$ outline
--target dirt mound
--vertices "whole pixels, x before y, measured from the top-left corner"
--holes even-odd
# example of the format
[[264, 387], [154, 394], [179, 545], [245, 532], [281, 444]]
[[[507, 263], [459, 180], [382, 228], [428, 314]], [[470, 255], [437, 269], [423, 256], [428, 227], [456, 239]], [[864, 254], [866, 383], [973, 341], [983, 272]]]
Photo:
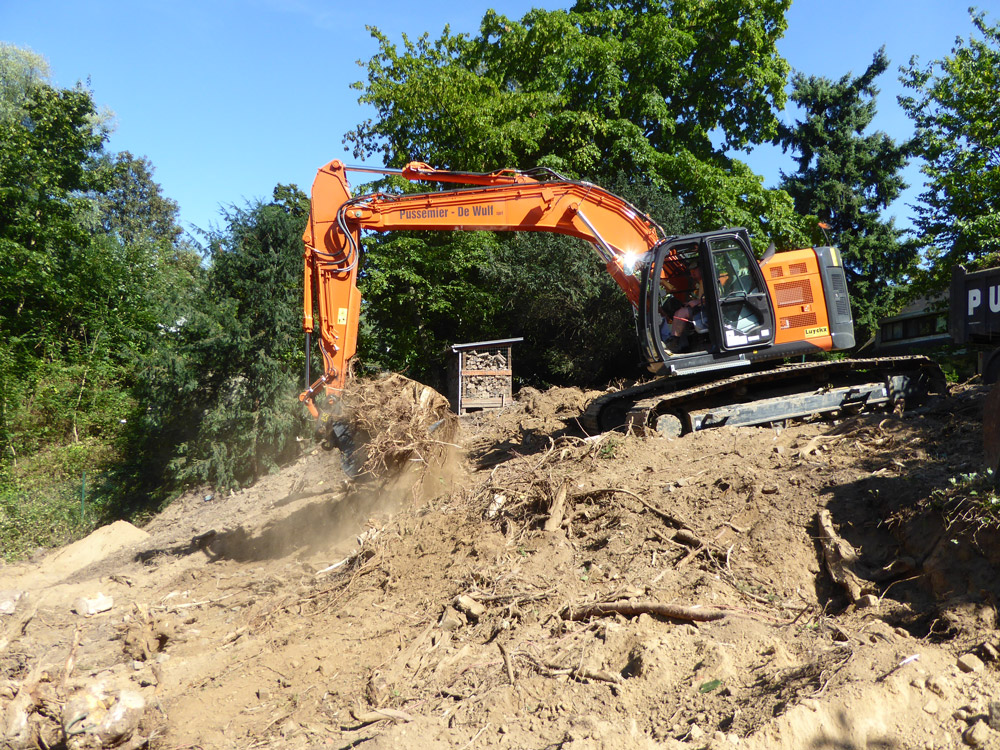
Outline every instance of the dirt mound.
[[[100, 682], [105, 705], [131, 690], [145, 701], [141, 721], [126, 742], [158, 748], [468, 747], [683, 748], [937, 748], [1000, 745], [997, 613], [999, 563], [990, 529], [964, 527], [946, 504], [955, 479], [980, 468], [982, 388], [964, 388], [910, 416], [865, 415], [842, 422], [717, 430], [676, 439], [617, 434], [587, 437], [574, 421], [587, 394], [574, 389], [527, 393], [503, 412], [463, 417], [457, 429], [429, 417], [418, 390], [397, 384], [374, 396], [376, 467], [430, 467], [437, 448], [465, 445], [470, 464], [462, 471], [426, 470], [399, 481], [349, 479], [336, 452], [318, 449], [281, 473], [228, 498], [192, 492], [143, 529], [148, 534], [57, 580], [41, 576], [46, 562], [0, 568], [0, 589], [18, 592], [0, 638], [0, 690], [9, 745], [22, 741], [25, 715], [49, 746], [62, 740], [61, 710]], [[85, 618], [69, 609], [73, 599], [99, 592], [114, 599], [112, 608]], [[835, 582], [822, 535], [841, 552], [857, 589]]]

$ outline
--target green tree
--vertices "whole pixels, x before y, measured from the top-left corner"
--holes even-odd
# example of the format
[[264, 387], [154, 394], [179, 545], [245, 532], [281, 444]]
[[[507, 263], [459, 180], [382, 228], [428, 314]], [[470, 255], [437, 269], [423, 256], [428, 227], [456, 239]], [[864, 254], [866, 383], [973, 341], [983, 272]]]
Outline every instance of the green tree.
[[[367, 80], [356, 84], [361, 101], [377, 113], [344, 137], [358, 159], [379, 155], [389, 167], [415, 160], [457, 170], [486, 171], [498, 168], [546, 166], [570, 177], [584, 177], [634, 200], [637, 193], [664, 197], [680, 220], [663, 222], [670, 232], [739, 225], [750, 227], [761, 252], [772, 237], [782, 246], [806, 241], [788, 194], [764, 189], [761, 179], [728, 152], [773, 138], [777, 128], [774, 110], [783, 104], [787, 65], [774, 46], [785, 28], [786, 0], [707, 2], [700, 0], [614, 2], [581, 0], [568, 11], [532, 10], [518, 22], [489, 11], [475, 36], [454, 35], [446, 28], [435, 42], [426, 34], [414, 42], [404, 35], [401, 50], [376, 28], [371, 30], [381, 49], [366, 65]], [[458, 233], [433, 239], [415, 236], [370, 239], [362, 281], [365, 333], [360, 342], [366, 361], [410, 368], [410, 373], [423, 378], [438, 370], [448, 342], [525, 334], [518, 360], [539, 380], [550, 382], [594, 382], [637, 362], [629, 307], [587, 246], [551, 237], [471, 238]]]
[[177, 222], [178, 208], [176, 202], [163, 196], [160, 186], [153, 180], [154, 168], [148, 158], [133, 156], [128, 150], [111, 155], [104, 155], [98, 167], [102, 184], [98, 198], [101, 226], [104, 234], [114, 237], [126, 245], [147, 245], [162, 254], [169, 254], [180, 241], [182, 231]]
[[[68, 410], [59, 404], [71, 404], [69, 382], [83, 374], [66, 372], [65, 365], [81, 365], [100, 343], [101, 322], [94, 317], [107, 297], [101, 286], [110, 271], [99, 263], [107, 248], [94, 243], [90, 230], [95, 208], [89, 194], [94, 182], [90, 167], [103, 145], [106, 133], [94, 124], [95, 109], [89, 92], [81, 89], [58, 90], [41, 81], [34, 81], [24, 90], [16, 88], [18, 116], [0, 118], [0, 342], [3, 388], [3, 437], [10, 452], [27, 439], [26, 447], [74, 425]], [[24, 411], [29, 404], [38, 409]]]
[[[80, 474], [93, 473], [108, 467], [117, 459], [117, 441], [132, 410], [131, 387], [152, 331], [157, 330], [160, 294], [183, 286], [192, 269], [190, 254], [178, 241], [175, 204], [163, 197], [148, 162], [127, 154], [111, 155], [105, 152], [108, 117], [97, 110], [92, 93], [80, 85], [62, 90], [49, 84], [44, 60], [32, 52], [0, 44], [0, 542], [4, 554], [47, 541], [63, 541], [72, 530], [85, 531], [90, 521], [79, 514]], [[111, 510], [111, 495], [99, 492], [101, 499], [89, 506]]]
[[[783, 173], [780, 187], [792, 196], [799, 214], [815, 216], [829, 227], [829, 239], [840, 248], [850, 288], [855, 322], [862, 334], [874, 333], [879, 319], [898, 308], [899, 284], [913, 269], [917, 249], [895, 225], [894, 219], [883, 219], [882, 213], [906, 187], [900, 172], [908, 161], [909, 144], [898, 144], [883, 131], [868, 132], [876, 111], [877, 79], [890, 65], [883, 48], [874, 55], [872, 62], [860, 76], [845, 75], [838, 80], [800, 74], [792, 77], [790, 98], [799, 107], [800, 115], [792, 126], [780, 126], [777, 141], [785, 150], [794, 152], [798, 168], [794, 173]], [[819, 232], [813, 241], [825, 241]]]
[[984, 14], [970, 9], [971, 20], [981, 37], [958, 38], [951, 55], [922, 66], [915, 57], [902, 71], [902, 81], [915, 95], [900, 98], [901, 105], [914, 122], [919, 155], [926, 160], [922, 170], [928, 180], [916, 209], [916, 223], [926, 248], [926, 274], [923, 282], [932, 289], [946, 288], [953, 265], [977, 261], [986, 265], [1000, 261], [1000, 131], [1000, 96], [1000, 24], [988, 25]]
[[492, 234], [479, 232], [459, 233], [399, 232], [366, 238], [360, 284], [363, 293], [362, 328], [359, 344], [362, 365], [369, 370], [388, 369], [401, 372], [442, 389], [445, 362], [448, 344], [491, 337], [494, 330], [491, 323], [500, 303], [496, 292], [490, 288], [486, 271], [492, 265], [499, 241]]
[[195, 283], [169, 301], [169, 323], [158, 331], [159, 344], [150, 347], [136, 391], [139, 408], [132, 422], [127, 472], [132, 500], [142, 503], [148, 495], [160, 500], [179, 487], [205, 482], [222, 490], [247, 484], [297, 453], [296, 437], [306, 430], [306, 419], [295, 398], [302, 385], [300, 375], [304, 368], [301, 327], [301, 236], [305, 226], [304, 195], [293, 186], [278, 186], [273, 203], [257, 202], [225, 211], [225, 227], [208, 233], [208, 267], [200, 272]]
[[41, 56], [29, 50], [20, 48], [4, 42], [0, 42], [0, 120], [15, 120], [22, 116], [25, 103], [31, 91], [41, 83], [48, 83], [50, 74], [47, 61]]
[[805, 239], [787, 194], [764, 189], [761, 178], [727, 152], [773, 138], [776, 126], [774, 110], [783, 106], [787, 65], [774, 46], [784, 31], [787, 0], [708, 2], [697, 0], [580, 1], [570, 11], [531, 10], [519, 23], [490, 11], [484, 16], [478, 36], [452, 35], [448, 29], [433, 43], [426, 34], [414, 42], [404, 36], [402, 52], [379, 30], [371, 30], [381, 49], [366, 65], [367, 81], [354, 85], [361, 91], [360, 102], [374, 107], [377, 115], [346, 134], [357, 158], [379, 154], [388, 165], [399, 167], [413, 159], [436, 166], [477, 171], [512, 166], [548, 166], [572, 176], [609, 177], [623, 170], [631, 181], [643, 181], [683, 201], [703, 229], [724, 225], [748, 226], [763, 251], [770, 237], [785, 246]]

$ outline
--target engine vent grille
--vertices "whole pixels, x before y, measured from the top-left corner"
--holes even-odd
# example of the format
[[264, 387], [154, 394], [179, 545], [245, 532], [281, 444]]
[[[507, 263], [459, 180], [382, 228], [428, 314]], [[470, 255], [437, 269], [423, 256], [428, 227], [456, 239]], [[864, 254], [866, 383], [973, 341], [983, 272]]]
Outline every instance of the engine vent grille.
[[811, 304], [814, 300], [811, 285], [808, 280], [798, 280], [776, 284], [774, 288], [775, 289], [776, 301], [778, 307], [783, 307], [791, 305], [796, 305]]
[[838, 322], [847, 322], [851, 320], [851, 314], [846, 279], [843, 268], [829, 268], [829, 276], [832, 289], [834, 293], [836, 314], [838, 318]]
[[817, 317], [815, 313], [801, 313], [803, 314], [794, 315], [781, 319], [781, 329], [792, 328], [802, 328], [816, 325]]

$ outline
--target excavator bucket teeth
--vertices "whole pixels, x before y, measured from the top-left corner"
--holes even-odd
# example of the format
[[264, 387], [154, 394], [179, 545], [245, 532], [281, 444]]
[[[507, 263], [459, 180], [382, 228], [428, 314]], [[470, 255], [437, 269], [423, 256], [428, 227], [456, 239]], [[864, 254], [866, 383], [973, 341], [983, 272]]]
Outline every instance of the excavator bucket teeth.
[[330, 450], [336, 449], [340, 452], [342, 468], [346, 475], [353, 479], [362, 474], [367, 458], [367, 453], [365, 449], [366, 441], [364, 436], [360, 436], [353, 430], [349, 421], [342, 418], [330, 418], [319, 428], [317, 436], [323, 448]]

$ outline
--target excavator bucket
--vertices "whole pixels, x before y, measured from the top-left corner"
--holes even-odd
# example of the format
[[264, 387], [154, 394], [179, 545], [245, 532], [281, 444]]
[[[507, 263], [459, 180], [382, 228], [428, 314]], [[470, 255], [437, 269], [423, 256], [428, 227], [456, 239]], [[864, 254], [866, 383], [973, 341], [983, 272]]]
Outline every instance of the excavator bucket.
[[339, 405], [341, 413], [327, 417], [324, 427], [324, 446], [341, 450], [345, 471], [352, 477], [381, 477], [402, 471], [409, 465], [439, 466], [456, 447], [453, 442], [457, 433], [458, 422], [446, 398], [432, 388], [394, 373], [375, 379], [351, 381]]

